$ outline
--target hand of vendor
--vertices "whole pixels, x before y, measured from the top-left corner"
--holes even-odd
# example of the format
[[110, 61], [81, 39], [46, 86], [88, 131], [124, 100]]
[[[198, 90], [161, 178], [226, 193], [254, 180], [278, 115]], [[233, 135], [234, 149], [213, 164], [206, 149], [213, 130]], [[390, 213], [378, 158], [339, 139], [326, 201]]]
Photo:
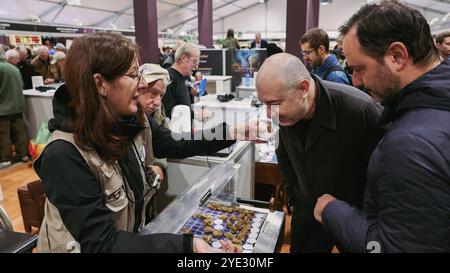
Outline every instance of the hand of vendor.
[[51, 84], [55, 83], [55, 80], [51, 78], [47, 78], [44, 82], [44, 84]]
[[162, 181], [164, 181], [164, 171], [162, 167], [157, 165], [153, 165], [152, 168], [157, 174], [159, 174], [161, 182]]
[[207, 109], [199, 109], [194, 112], [195, 116], [195, 119], [199, 121], [205, 122], [213, 118], [214, 116], [214, 112], [212, 112]]
[[234, 245], [229, 241], [221, 240], [220, 242], [222, 246], [220, 249], [217, 249], [212, 247], [206, 242], [202, 239], [198, 238], [194, 238], [193, 241], [193, 252], [196, 253], [238, 253], [242, 252], [242, 250]]
[[336, 198], [328, 194], [325, 194], [318, 198], [316, 205], [314, 209], [314, 216], [317, 221], [322, 224], [322, 213], [326, 206], [331, 202], [335, 200], [336, 200]]
[[198, 90], [196, 88], [192, 87], [190, 89], [190, 95], [192, 96], [196, 96], [198, 94]]

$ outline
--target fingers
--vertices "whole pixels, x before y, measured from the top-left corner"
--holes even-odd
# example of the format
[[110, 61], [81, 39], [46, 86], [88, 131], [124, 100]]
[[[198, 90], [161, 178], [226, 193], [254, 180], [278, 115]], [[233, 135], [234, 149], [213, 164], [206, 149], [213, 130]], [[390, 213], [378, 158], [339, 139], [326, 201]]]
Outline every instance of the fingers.
[[220, 242], [222, 246], [221, 249], [227, 253], [241, 253], [242, 251], [240, 247], [236, 247], [231, 241], [227, 240], [221, 240]]

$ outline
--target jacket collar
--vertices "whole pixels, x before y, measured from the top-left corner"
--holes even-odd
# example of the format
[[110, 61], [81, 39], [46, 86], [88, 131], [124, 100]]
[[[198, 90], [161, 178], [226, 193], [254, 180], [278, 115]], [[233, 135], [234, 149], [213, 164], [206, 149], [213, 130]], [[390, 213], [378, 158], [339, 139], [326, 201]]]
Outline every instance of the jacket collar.
[[[336, 115], [333, 106], [330, 96], [328, 88], [324, 85], [322, 80], [316, 76], [311, 74], [311, 75], [315, 82], [316, 86], [316, 92], [317, 92], [315, 109], [314, 116], [311, 121], [311, 123], [306, 140], [305, 147], [297, 147], [304, 152], [308, 151], [323, 133], [328, 130], [335, 130], [337, 127]], [[293, 129], [292, 132], [296, 131], [295, 130], [294, 127], [290, 127]]]

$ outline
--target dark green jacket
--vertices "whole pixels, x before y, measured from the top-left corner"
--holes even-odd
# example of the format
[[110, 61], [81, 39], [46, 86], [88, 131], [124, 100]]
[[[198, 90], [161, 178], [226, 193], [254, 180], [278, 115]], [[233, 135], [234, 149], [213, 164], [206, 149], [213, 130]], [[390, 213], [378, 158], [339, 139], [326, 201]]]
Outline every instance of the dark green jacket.
[[25, 100], [22, 89], [23, 83], [21, 75], [19, 69], [13, 65], [1, 59], [0, 64], [0, 116], [4, 116], [22, 113], [26, 112], [25, 111]]

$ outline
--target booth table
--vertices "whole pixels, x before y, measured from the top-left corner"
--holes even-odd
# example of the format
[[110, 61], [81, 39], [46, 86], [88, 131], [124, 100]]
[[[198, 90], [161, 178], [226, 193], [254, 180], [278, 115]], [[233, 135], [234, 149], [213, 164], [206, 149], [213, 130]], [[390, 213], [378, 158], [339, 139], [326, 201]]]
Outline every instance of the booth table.
[[43, 122], [48, 122], [53, 116], [52, 100], [56, 90], [50, 90], [45, 92], [41, 92], [33, 89], [29, 89], [23, 91], [25, 98], [27, 110], [24, 116], [24, 120], [27, 130], [27, 135], [28, 139], [33, 139], [35, 138], [40, 125]]

